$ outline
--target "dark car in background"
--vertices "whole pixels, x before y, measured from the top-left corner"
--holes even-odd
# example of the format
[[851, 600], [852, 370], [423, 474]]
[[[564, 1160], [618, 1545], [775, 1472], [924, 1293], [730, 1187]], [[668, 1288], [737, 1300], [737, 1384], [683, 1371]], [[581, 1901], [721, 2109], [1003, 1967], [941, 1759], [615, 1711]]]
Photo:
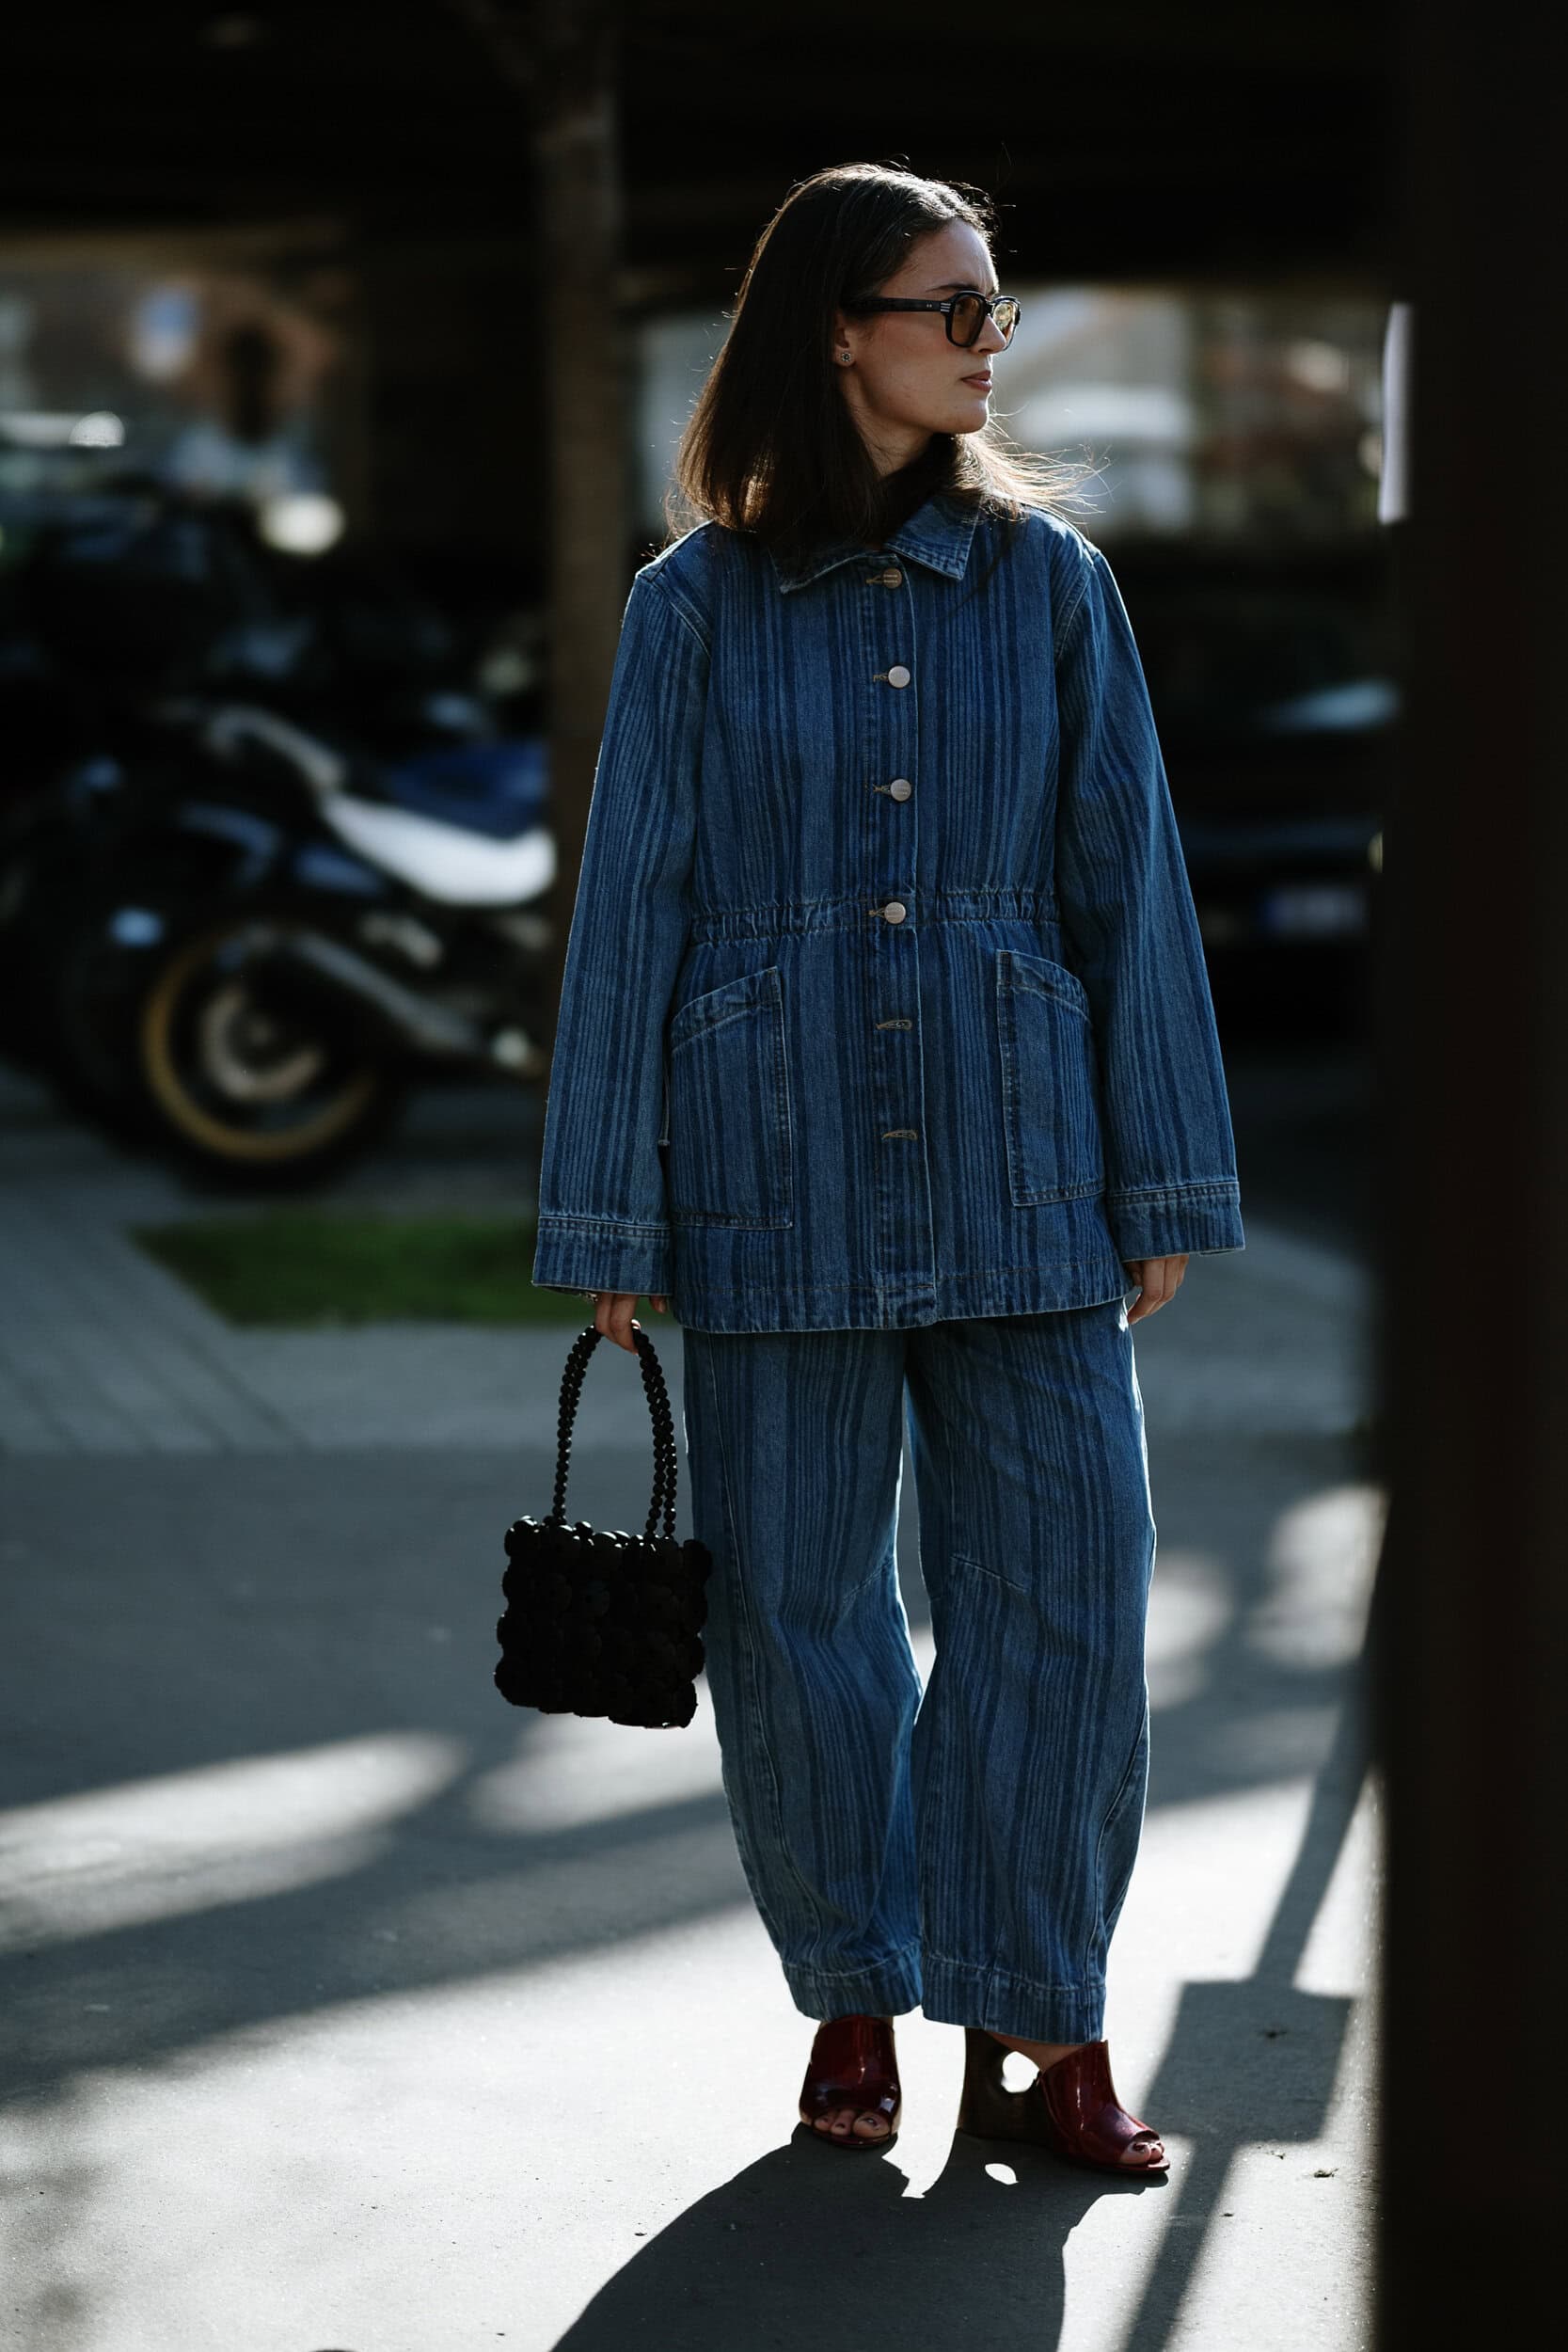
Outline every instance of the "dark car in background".
[[1175, 545], [1117, 546], [1113, 559], [1148, 678], [1219, 1014], [1229, 1037], [1287, 1027], [1331, 1035], [1360, 1027], [1365, 1016], [1381, 836], [1398, 713], [1392, 612], [1383, 541], [1263, 553]]

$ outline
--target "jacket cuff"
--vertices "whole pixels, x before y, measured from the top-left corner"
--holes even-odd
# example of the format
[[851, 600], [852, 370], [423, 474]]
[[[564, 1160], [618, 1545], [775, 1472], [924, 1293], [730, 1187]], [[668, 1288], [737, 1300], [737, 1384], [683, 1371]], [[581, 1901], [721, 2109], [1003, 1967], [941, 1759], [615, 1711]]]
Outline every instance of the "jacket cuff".
[[1104, 1208], [1118, 1255], [1126, 1262], [1180, 1254], [1205, 1254], [1240, 1249], [1246, 1246], [1239, 1204], [1239, 1180], [1223, 1180], [1194, 1185], [1149, 1189], [1107, 1196]]
[[643, 1225], [610, 1219], [546, 1213], [538, 1217], [535, 1253], [531, 1277], [533, 1286], [572, 1291], [608, 1291], [669, 1296], [673, 1287], [673, 1255], [670, 1230], [666, 1225]]

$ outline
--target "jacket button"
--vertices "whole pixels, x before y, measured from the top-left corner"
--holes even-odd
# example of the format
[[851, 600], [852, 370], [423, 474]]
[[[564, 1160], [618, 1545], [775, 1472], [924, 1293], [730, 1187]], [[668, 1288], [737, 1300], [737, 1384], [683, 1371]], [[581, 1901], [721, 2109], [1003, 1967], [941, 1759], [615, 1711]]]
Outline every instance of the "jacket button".
[[903, 572], [898, 567], [890, 567], [878, 576], [883, 585], [889, 588], [895, 588], [902, 585]]
[[907, 801], [911, 795], [913, 787], [910, 780], [901, 777], [892, 781], [888, 787], [890, 797], [898, 802]]
[[894, 899], [885, 903], [879, 910], [885, 920], [891, 924], [897, 924], [906, 919], [907, 908], [903, 902]]
[[911, 674], [908, 666], [897, 664], [891, 667], [887, 674], [887, 681], [895, 688], [902, 688], [910, 684]]

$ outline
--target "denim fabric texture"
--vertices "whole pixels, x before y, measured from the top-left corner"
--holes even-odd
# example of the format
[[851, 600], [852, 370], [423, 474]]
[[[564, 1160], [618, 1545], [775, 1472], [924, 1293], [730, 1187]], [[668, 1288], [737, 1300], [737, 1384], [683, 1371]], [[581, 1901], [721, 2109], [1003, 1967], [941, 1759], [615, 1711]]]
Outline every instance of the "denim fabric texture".
[[1125, 1261], [1243, 1248], [1230, 1114], [1200, 936], [1141, 662], [1111, 565], [1073, 524], [1032, 507], [1007, 548], [1003, 518], [939, 492], [875, 550], [837, 542], [791, 565], [749, 535], [707, 522], [676, 540], [634, 577], [614, 667], [570, 930], [543, 1142], [534, 1282], [545, 1287], [668, 1295], [680, 1323], [714, 1332], [891, 1328], [1110, 1303], [1131, 1290]]
[[[712, 1551], [705, 1665], [732, 1821], [747, 1882], [798, 2009], [817, 2019], [922, 2009], [928, 2019], [1053, 2042], [1096, 2041], [1103, 2035], [1107, 1953], [1140, 1845], [1150, 1756], [1144, 1635], [1157, 1546], [1132, 1336], [1121, 1299], [1072, 1312], [971, 1319], [905, 1331], [683, 1332], [684, 1404], [694, 1531]], [[918, 1503], [920, 1565], [931, 1606], [936, 1661], [922, 1692], [895, 1567], [905, 1410]]]

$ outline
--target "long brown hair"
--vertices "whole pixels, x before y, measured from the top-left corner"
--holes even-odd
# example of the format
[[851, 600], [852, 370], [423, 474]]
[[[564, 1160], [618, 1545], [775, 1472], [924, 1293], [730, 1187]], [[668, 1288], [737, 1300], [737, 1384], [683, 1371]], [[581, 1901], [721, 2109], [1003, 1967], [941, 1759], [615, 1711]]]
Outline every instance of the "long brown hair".
[[853, 163], [822, 170], [793, 186], [756, 242], [732, 311], [728, 336], [703, 387], [677, 448], [663, 514], [673, 534], [711, 519], [794, 558], [824, 541], [845, 537], [875, 547], [928, 496], [940, 492], [1018, 524], [1026, 506], [1061, 508], [1093, 469], [1022, 450], [993, 419], [972, 434], [936, 433], [912, 464], [882, 477], [837, 387], [830, 356], [835, 310], [879, 292], [896, 272], [913, 241], [958, 219], [992, 241], [993, 208], [982, 191], [925, 178], [892, 164]]

